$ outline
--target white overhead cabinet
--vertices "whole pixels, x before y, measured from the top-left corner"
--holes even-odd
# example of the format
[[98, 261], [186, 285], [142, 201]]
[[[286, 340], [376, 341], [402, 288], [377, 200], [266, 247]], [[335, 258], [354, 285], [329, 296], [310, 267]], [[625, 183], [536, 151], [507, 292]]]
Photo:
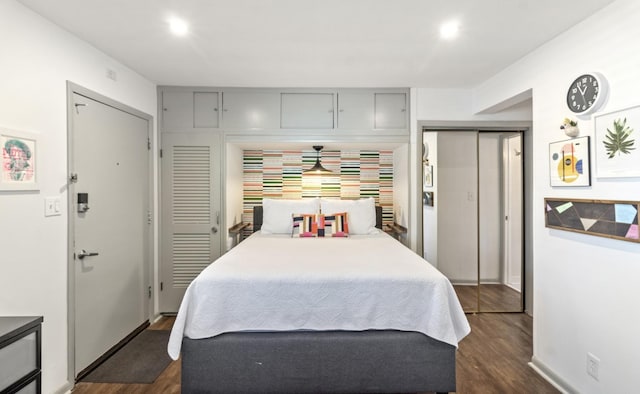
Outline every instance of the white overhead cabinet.
[[222, 124], [225, 129], [280, 129], [280, 94], [276, 92], [230, 91], [228, 92], [224, 91], [223, 100]]
[[194, 92], [193, 100], [194, 104], [193, 118], [194, 120], [194, 128], [218, 128], [219, 124], [219, 92]]
[[163, 130], [168, 131], [182, 131], [193, 127], [193, 92], [187, 91], [163, 91], [162, 94], [162, 114], [161, 112]]
[[195, 91], [179, 90], [166, 90], [162, 92], [162, 129], [169, 132], [180, 131], [189, 131], [193, 129], [212, 128], [218, 128], [219, 122], [219, 98], [220, 94], [217, 92]]
[[334, 93], [281, 93], [281, 128], [286, 129], [334, 129]]
[[406, 129], [408, 124], [407, 97], [406, 93], [374, 93], [375, 120], [374, 129]]
[[337, 128], [343, 130], [403, 130], [407, 128], [408, 122], [407, 99], [407, 94], [399, 92], [380, 92], [366, 91], [343, 92], [338, 91], [338, 105]]
[[210, 88], [166, 87], [160, 89], [162, 125], [162, 132], [205, 131], [209, 129], [238, 132], [252, 130], [276, 131], [281, 130], [336, 130], [352, 132], [387, 131], [394, 133], [407, 131], [409, 122], [408, 103], [408, 93], [407, 89], [381, 88], [310, 89], [244, 88]]
[[338, 107], [337, 128], [344, 130], [370, 130], [374, 128], [374, 94], [371, 92], [338, 92]]

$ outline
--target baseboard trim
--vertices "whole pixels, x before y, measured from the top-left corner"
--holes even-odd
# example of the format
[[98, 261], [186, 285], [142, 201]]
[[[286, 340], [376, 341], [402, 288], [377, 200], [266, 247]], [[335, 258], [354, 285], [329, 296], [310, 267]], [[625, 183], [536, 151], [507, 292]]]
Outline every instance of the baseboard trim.
[[533, 355], [531, 361], [527, 364], [542, 377], [557, 389], [565, 394], [579, 394], [579, 391], [574, 388], [570, 385], [563, 379], [555, 373], [543, 363], [534, 356]]

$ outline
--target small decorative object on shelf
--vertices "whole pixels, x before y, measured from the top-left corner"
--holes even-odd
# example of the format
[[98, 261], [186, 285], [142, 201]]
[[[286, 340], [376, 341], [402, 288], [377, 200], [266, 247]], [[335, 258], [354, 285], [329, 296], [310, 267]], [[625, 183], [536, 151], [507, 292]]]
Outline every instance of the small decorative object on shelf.
[[579, 130], [577, 121], [572, 120], [568, 118], [564, 118], [563, 123], [560, 127], [560, 129], [564, 130], [565, 134], [570, 137], [577, 137], [579, 134]]

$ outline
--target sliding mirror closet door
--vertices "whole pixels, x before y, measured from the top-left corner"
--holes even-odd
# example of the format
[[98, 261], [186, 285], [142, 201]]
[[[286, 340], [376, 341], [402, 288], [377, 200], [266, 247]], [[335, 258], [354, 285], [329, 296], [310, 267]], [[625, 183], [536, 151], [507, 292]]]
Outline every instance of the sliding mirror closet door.
[[465, 312], [477, 311], [478, 307], [478, 216], [477, 193], [478, 183], [477, 172], [477, 132], [437, 132], [437, 155], [433, 164], [437, 172], [433, 201], [437, 212], [437, 245], [438, 255], [437, 266], [452, 282]]
[[479, 218], [479, 263], [480, 271], [479, 294], [479, 312], [522, 312], [522, 223], [522, 196], [523, 184], [521, 134], [501, 132], [480, 132], [478, 140]]
[[428, 155], [424, 160], [424, 171], [432, 174], [423, 186], [425, 195], [423, 211], [424, 233], [423, 245], [425, 258], [433, 264], [450, 279], [465, 311], [470, 312], [522, 312], [522, 162], [522, 137], [520, 132], [428, 131], [422, 135]]

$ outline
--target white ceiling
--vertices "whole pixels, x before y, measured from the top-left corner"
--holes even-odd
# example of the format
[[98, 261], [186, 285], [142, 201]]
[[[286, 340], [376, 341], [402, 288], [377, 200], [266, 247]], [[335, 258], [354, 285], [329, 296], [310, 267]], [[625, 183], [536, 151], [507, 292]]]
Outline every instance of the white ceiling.
[[[528, 53], [607, 5], [614, 0], [54, 0], [17, 0], [23, 4], [106, 53], [159, 85], [282, 87], [407, 87], [457, 88], [473, 87], [499, 72]], [[460, 36], [453, 42], [438, 38], [439, 24], [454, 18], [461, 22]], [[173, 15], [184, 19], [190, 24], [190, 34], [185, 37], [174, 37], [168, 30], [168, 19]]]

